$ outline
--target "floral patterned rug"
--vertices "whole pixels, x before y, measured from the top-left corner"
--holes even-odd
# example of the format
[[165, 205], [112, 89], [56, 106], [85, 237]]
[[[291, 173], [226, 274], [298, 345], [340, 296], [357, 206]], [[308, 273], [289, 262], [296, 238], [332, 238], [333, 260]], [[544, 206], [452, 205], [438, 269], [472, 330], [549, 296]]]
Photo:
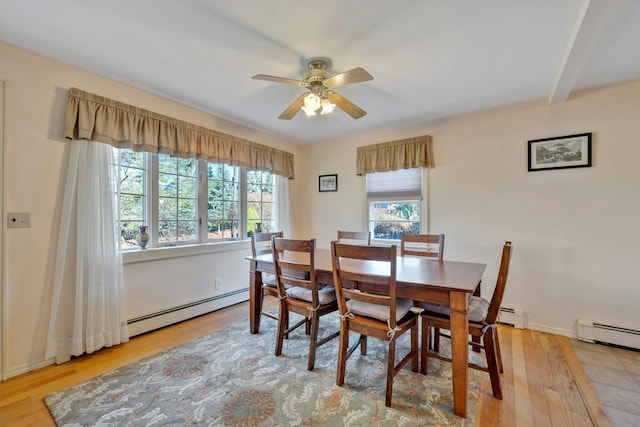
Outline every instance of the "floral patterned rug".
[[[58, 426], [173, 426], [178, 425], [211, 426], [474, 426], [481, 372], [469, 370], [468, 416], [465, 420], [452, 414], [452, 397], [451, 364], [430, 358], [428, 376], [411, 372], [408, 365], [394, 378], [392, 408], [384, 407], [387, 343], [371, 338], [368, 343], [368, 354], [361, 357], [359, 349], [349, 358], [344, 387], [335, 386], [338, 339], [318, 348], [314, 372], [306, 370], [309, 342], [303, 328], [294, 331], [285, 342], [282, 356], [274, 357], [276, 322], [263, 317], [260, 334], [250, 335], [248, 321], [240, 323], [47, 396], [44, 401]], [[338, 314], [330, 314], [321, 319], [321, 335], [338, 329]], [[408, 333], [398, 340], [398, 354], [405, 352], [409, 345]], [[441, 348], [446, 351], [448, 339], [441, 339]]]

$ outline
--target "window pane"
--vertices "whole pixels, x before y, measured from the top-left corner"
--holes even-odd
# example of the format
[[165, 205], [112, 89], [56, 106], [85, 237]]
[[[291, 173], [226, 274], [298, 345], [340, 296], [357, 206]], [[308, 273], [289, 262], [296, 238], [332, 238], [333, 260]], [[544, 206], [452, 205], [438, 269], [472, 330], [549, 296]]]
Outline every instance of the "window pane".
[[395, 201], [391, 202], [370, 202], [370, 222], [372, 223], [375, 239], [400, 239], [400, 234], [405, 233], [417, 234], [420, 230], [420, 210], [421, 206], [420, 201], [408, 201], [400, 202]]
[[141, 195], [144, 191], [144, 170], [131, 168], [132, 167], [120, 168], [120, 189], [121, 193], [137, 194]]
[[160, 196], [171, 197], [177, 197], [177, 176], [163, 173], [160, 173], [158, 177], [158, 191]]
[[178, 242], [187, 242], [196, 240], [196, 222], [192, 221], [178, 221]]
[[120, 249], [130, 249], [138, 247], [136, 239], [140, 226], [147, 224], [146, 211], [145, 177], [147, 173], [145, 153], [135, 152], [129, 149], [119, 149], [113, 148], [113, 160], [117, 169], [116, 174], [119, 178], [115, 188], [117, 199], [116, 225], [120, 236], [119, 244]]
[[178, 220], [195, 220], [197, 217], [196, 208], [196, 204], [195, 200], [189, 199], [178, 199]]
[[132, 248], [138, 247], [137, 242], [137, 238], [139, 231], [140, 226], [145, 224], [141, 221], [122, 221], [120, 225], [121, 246], [123, 249]]
[[123, 220], [130, 221], [135, 220], [142, 221], [144, 214], [144, 210], [143, 203], [144, 199], [142, 196], [130, 195], [122, 194], [120, 200], [120, 220], [125, 221]]
[[177, 159], [171, 157], [167, 155], [158, 155], [159, 171], [160, 173], [177, 174]]
[[258, 171], [248, 171], [247, 176], [248, 183], [247, 190], [247, 233], [249, 236], [254, 232], [268, 232], [273, 231], [274, 222], [273, 217], [273, 205], [274, 175], [269, 173]]
[[159, 221], [158, 240], [160, 245], [164, 245], [175, 244], [177, 241], [177, 223], [174, 221]]
[[171, 198], [160, 197], [158, 200], [159, 206], [159, 211], [158, 215], [160, 220], [177, 220], [177, 199]]
[[161, 153], [158, 157], [159, 168], [158, 181], [159, 194], [158, 203], [158, 217], [161, 224], [160, 229], [162, 236], [159, 240], [159, 244], [168, 245], [197, 241], [198, 207], [198, 159], [190, 159], [172, 158]]
[[182, 177], [182, 175], [179, 179], [179, 186], [178, 197], [183, 198], [197, 198], [197, 180], [194, 178]]
[[208, 236], [209, 239], [226, 239], [238, 237], [240, 190], [240, 169], [234, 166], [209, 163], [207, 166], [207, 186], [208, 192], [207, 196], [208, 210], [207, 218], [208, 218], [207, 226]]
[[184, 176], [197, 177], [197, 167], [198, 163], [197, 159], [178, 159], [178, 168], [177, 173]]

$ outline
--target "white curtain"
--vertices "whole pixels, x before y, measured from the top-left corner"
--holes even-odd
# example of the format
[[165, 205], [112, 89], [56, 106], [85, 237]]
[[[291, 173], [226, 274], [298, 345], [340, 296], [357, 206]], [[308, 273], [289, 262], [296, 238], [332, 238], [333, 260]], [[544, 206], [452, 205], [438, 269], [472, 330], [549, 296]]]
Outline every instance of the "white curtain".
[[57, 248], [50, 321], [46, 351], [46, 358], [56, 357], [57, 364], [69, 360], [71, 355], [79, 355], [128, 341], [122, 262], [121, 256], [117, 249], [117, 236], [114, 218], [114, 173], [111, 147], [106, 144], [90, 141], [71, 140], [71, 144]]
[[274, 196], [276, 209], [277, 209], [275, 225], [275, 231], [283, 231], [284, 236], [287, 238], [292, 238], [293, 228], [291, 208], [289, 190], [289, 178], [279, 175], [275, 175], [275, 194]]

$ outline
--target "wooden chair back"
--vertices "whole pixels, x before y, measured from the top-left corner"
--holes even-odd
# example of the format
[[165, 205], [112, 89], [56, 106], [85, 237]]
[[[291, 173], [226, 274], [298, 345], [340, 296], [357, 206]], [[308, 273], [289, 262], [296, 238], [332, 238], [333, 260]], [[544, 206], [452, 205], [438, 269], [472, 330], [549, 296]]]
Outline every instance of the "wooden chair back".
[[255, 256], [266, 253], [270, 253], [272, 250], [271, 243], [272, 237], [276, 237], [283, 238], [283, 231], [275, 232], [253, 233], [251, 240], [252, 248], [252, 256], [256, 257]]
[[[411, 234], [403, 233], [401, 236], [401, 256], [410, 255], [427, 257], [439, 260], [443, 260], [444, 240], [444, 234]], [[433, 247], [432, 245], [437, 245], [437, 247]]]
[[315, 239], [305, 240], [274, 238], [272, 241], [272, 248], [278, 292], [281, 298], [286, 296], [286, 287], [293, 286], [302, 287], [312, 291], [313, 301], [313, 306], [318, 306], [318, 285], [316, 271], [316, 243]]
[[371, 231], [348, 231], [338, 230], [338, 234], [337, 234], [339, 242], [344, 240], [355, 241], [360, 241], [366, 244], [366, 245], [370, 245], [371, 241]]
[[[343, 244], [336, 242], [332, 242], [332, 259], [334, 274], [334, 283], [338, 300], [338, 304], [341, 314], [345, 315], [347, 311], [346, 303], [349, 299], [386, 306], [390, 306], [390, 316], [391, 328], [395, 327], [396, 311], [396, 279], [397, 247], [393, 245], [389, 247], [383, 246], [367, 246]], [[362, 271], [348, 271], [348, 260], [355, 260], [380, 263], [371, 269]], [[361, 291], [363, 287], [367, 292]]]
[[500, 307], [506, 287], [511, 257], [512, 247], [512, 242], [506, 241], [503, 247], [501, 261], [495, 288], [490, 303], [486, 318], [486, 323], [490, 325], [496, 325]]

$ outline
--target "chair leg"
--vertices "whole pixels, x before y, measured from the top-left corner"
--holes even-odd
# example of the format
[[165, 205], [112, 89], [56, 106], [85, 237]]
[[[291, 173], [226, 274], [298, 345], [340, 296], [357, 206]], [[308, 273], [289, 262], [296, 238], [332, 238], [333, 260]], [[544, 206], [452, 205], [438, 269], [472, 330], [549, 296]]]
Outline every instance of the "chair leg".
[[387, 378], [386, 386], [385, 401], [385, 407], [390, 407], [392, 402], [392, 391], [394, 375], [395, 365], [395, 351], [396, 343], [394, 338], [389, 341], [388, 350], [389, 348], [388, 355]]
[[288, 325], [288, 311], [285, 306], [281, 303], [280, 310], [280, 314], [278, 320], [278, 328], [276, 340], [275, 355], [279, 357], [282, 353], [283, 341], [285, 337], [285, 333]]
[[495, 347], [496, 342], [495, 338], [496, 328], [487, 328], [483, 338], [487, 365], [490, 377], [494, 397], [502, 400], [503, 396], [502, 397], [501, 381]]
[[498, 332], [497, 327], [495, 330], [494, 340], [496, 353], [497, 361], [499, 369], [499, 372], [502, 373], [504, 372], [503, 367], [500, 348]]
[[413, 356], [412, 359], [412, 372], [418, 372], [418, 362], [419, 356], [418, 347], [419, 349], [418, 340], [418, 327], [417, 322], [411, 330], [411, 352]]
[[317, 346], [317, 341], [319, 325], [319, 315], [315, 311], [311, 319], [307, 324], [311, 326], [310, 341], [310, 346], [308, 360], [308, 370], [313, 372], [315, 361], [316, 352]]
[[433, 331], [433, 348], [434, 352], [439, 352], [440, 336], [440, 329], [438, 328], [434, 328]]
[[312, 322], [313, 321], [308, 318], [305, 324], [305, 333], [308, 337], [311, 334]]
[[367, 353], [367, 341], [368, 337], [365, 335], [361, 335], [360, 339], [360, 343], [361, 355], [365, 356]]
[[430, 338], [430, 330], [431, 328], [427, 319], [423, 317], [422, 320], [422, 340], [420, 352], [421, 352], [420, 361], [420, 370], [421, 374], [426, 375], [428, 370], [428, 357]]
[[344, 384], [346, 364], [347, 358], [347, 353], [349, 345], [349, 331], [344, 321], [341, 321], [340, 328], [338, 359], [336, 382], [336, 386], [341, 386]]

